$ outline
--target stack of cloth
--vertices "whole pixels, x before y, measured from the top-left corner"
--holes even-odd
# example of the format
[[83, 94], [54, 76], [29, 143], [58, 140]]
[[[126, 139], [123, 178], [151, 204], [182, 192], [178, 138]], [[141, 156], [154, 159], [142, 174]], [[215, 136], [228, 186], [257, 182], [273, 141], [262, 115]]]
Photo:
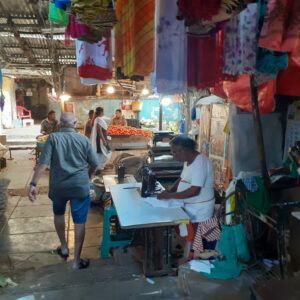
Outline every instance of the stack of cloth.
[[71, 8], [72, 14], [74, 14], [76, 18], [76, 22], [81, 23], [86, 25], [92, 29], [100, 32], [107, 31], [111, 30], [116, 23], [116, 17], [115, 12], [113, 8], [113, 4], [111, 0], [73, 0], [71, 4]]

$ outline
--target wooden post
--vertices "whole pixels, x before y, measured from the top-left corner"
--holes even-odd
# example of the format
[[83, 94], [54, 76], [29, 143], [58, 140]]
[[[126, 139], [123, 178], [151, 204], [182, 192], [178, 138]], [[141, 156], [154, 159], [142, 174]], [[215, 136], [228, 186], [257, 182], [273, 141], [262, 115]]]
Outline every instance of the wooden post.
[[257, 152], [259, 159], [260, 168], [265, 186], [268, 187], [270, 186], [270, 180], [267, 168], [265, 153], [263, 136], [262, 127], [259, 109], [258, 102], [258, 98], [257, 87], [255, 83], [255, 78], [253, 74], [250, 77], [251, 102], [252, 106], [252, 112], [254, 124], [255, 133], [256, 133], [257, 148]]

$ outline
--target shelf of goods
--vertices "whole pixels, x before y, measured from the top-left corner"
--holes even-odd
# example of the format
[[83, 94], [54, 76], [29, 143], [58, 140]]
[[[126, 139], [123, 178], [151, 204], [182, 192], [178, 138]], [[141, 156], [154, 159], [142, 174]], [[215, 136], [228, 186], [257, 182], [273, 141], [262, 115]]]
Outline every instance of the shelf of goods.
[[111, 137], [111, 141], [109, 143], [111, 149], [114, 150], [137, 149], [147, 149], [149, 141], [152, 135], [149, 131], [132, 127], [126, 126], [111, 126], [110, 124], [107, 131], [107, 135]]

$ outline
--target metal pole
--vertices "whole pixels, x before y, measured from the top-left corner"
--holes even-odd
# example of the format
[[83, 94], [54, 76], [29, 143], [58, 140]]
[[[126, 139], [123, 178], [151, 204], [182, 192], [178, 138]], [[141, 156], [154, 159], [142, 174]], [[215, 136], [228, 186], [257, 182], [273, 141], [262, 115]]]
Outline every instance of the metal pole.
[[262, 131], [262, 127], [260, 115], [258, 103], [258, 96], [256, 84], [254, 75], [252, 74], [250, 77], [251, 102], [252, 106], [252, 111], [255, 133], [256, 133], [257, 149], [257, 153], [259, 158], [259, 162], [262, 175], [265, 186], [268, 187], [270, 186], [270, 180], [267, 168], [265, 153], [263, 135]]
[[159, 131], [162, 131], [163, 115], [163, 106], [161, 102], [162, 99], [160, 95], [159, 102]]
[[185, 117], [185, 132], [187, 135], [191, 127], [191, 120], [190, 111], [191, 111], [190, 107], [191, 101], [191, 97], [189, 91], [190, 90], [187, 90], [186, 95], [185, 112], [184, 119]]

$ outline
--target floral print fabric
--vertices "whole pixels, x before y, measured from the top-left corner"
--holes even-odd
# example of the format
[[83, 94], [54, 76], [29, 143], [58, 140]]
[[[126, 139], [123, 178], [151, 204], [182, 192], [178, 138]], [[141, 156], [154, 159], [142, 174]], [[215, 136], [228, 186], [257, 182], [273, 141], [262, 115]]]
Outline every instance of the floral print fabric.
[[256, 31], [257, 25], [257, 3], [247, 5], [247, 8], [238, 15], [232, 18], [225, 26], [224, 31], [223, 54], [223, 70], [224, 74], [235, 75], [255, 73], [256, 69], [256, 61], [257, 41], [256, 37], [257, 33]]

